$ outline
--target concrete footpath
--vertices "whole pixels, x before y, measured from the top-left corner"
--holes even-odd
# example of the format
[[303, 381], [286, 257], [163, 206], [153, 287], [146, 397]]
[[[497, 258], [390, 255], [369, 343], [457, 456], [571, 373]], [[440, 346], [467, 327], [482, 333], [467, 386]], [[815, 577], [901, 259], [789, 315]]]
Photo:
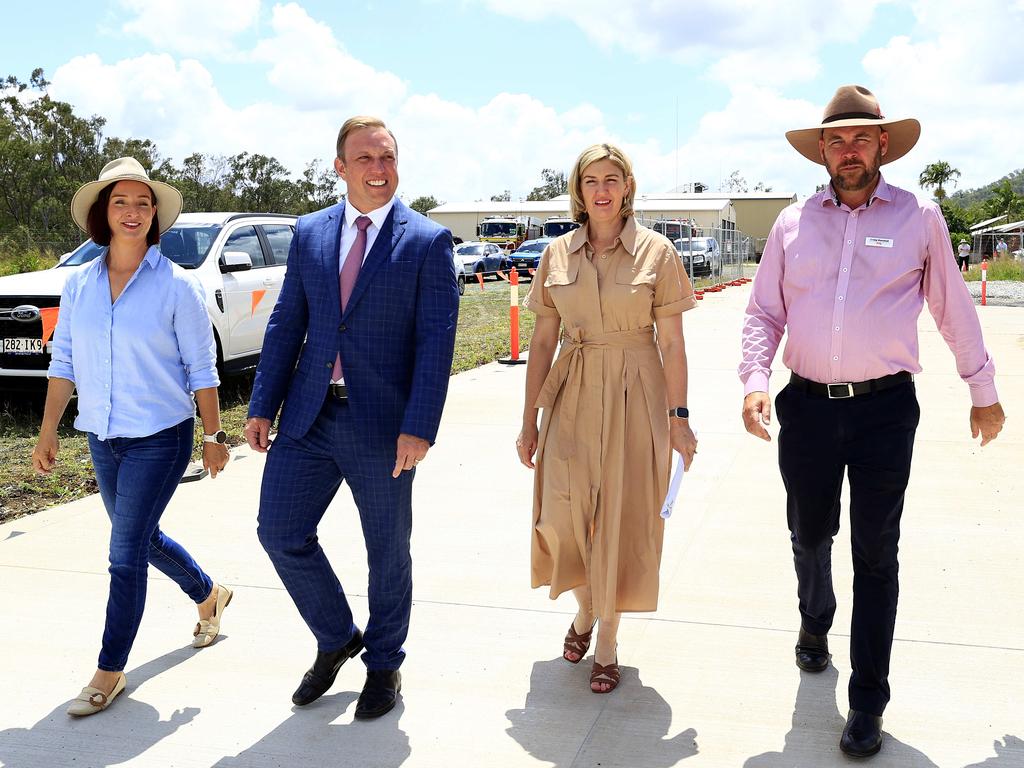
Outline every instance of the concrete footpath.
[[[587, 682], [591, 658], [575, 667], [561, 660], [561, 641], [575, 608], [569, 594], [554, 602], [528, 586], [532, 476], [514, 457], [526, 366], [489, 365], [453, 378], [439, 441], [420, 468], [415, 490], [415, 604], [401, 699], [394, 712], [375, 722], [353, 721], [354, 702], [364, 679], [360, 662], [347, 664], [333, 689], [310, 708], [293, 709], [289, 697], [314, 656], [315, 645], [257, 541], [254, 527], [264, 458], [239, 449], [222, 477], [181, 486], [163, 519], [164, 530], [184, 544], [213, 577], [237, 590], [216, 645], [197, 652], [190, 647], [195, 610], [173, 583], [151, 568], [147, 609], [127, 670], [128, 690], [105, 713], [74, 721], [63, 712], [93, 671], [104, 617], [108, 526], [98, 495], [0, 526], [0, 608], [4, 646], [0, 655], [0, 764], [14, 768], [130, 766], [248, 768], [283, 766], [452, 767], [468, 766], [825, 768], [850, 764], [837, 747], [846, 712], [851, 574], [846, 506], [833, 560], [839, 607], [831, 638], [835, 664], [818, 676], [799, 672], [792, 660], [799, 615], [775, 447], [745, 435], [739, 415], [742, 392], [736, 376], [741, 318], [750, 288], [734, 288], [708, 297], [684, 319], [691, 377], [689, 401], [701, 448], [667, 528], [659, 612], [626, 616], [620, 630], [621, 687], [611, 695], [592, 695]], [[968, 392], [926, 310], [919, 323], [924, 373], [917, 378], [922, 417], [903, 525], [900, 604], [891, 674], [893, 698], [884, 718], [885, 747], [871, 766], [1024, 767], [1024, 321], [1024, 308], [979, 307], [1009, 422], [998, 440], [981, 450], [969, 437]], [[360, 618], [366, 616], [366, 556], [350, 494], [340, 492], [319, 533]], [[778, 365], [772, 391], [785, 384]]]

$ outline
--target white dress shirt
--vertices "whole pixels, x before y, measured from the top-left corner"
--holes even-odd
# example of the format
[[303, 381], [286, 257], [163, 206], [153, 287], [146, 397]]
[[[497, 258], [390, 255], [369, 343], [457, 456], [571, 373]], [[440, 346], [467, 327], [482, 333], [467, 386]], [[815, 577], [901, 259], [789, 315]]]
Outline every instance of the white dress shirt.
[[365, 214], [357, 210], [353, 205], [346, 203], [344, 211], [344, 222], [341, 234], [339, 261], [339, 273], [345, 262], [347, 255], [355, 241], [358, 231], [355, 223], [357, 218], [364, 215], [370, 218], [371, 224], [366, 231], [367, 238], [364, 254], [364, 260], [369, 253], [384, 222], [394, 204], [394, 197], [387, 203], [381, 207]]
[[[371, 224], [366, 230], [366, 243], [363, 257], [364, 263], [386, 218], [394, 205], [394, 197], [387, 203], [381, 207], [365, 214], [359, 211], [353, 205], [346, 203], [344, 211], [344, 221], [341, 233], [339, 260], [339, 274], [354, 243], [358, 233], [358, 229], [355, 222], [358, 217], [366, 215], [371, 220]], [[344, 384], [344, 377], [336, 381], [332, 379], [332, 383]]]

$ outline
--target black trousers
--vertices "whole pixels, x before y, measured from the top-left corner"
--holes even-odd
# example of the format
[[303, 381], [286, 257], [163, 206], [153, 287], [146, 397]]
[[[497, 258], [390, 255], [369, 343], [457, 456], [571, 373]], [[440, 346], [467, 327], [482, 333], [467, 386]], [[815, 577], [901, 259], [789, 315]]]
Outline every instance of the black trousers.
[[803, 629], [818, 636], [830, 630], [836, 608], [831, 572], [831, 546], [839, 527], [841, 487], [845, 471], [850, 484], [850, 519], [854, 577], [850, 652], [852, 673], [849, 685], [850, 708], [881, 716], [890, 696], [888, 674], [898, 598], [898, 545], [905, 490], [908, 483], [914, 438], [920, 415], [914, 384], [910, 382], [881, 391], [841, 400], [811, 395], [789, 384], [776, 397], [776, 413], [780, 424], [779, 465], [787, 492], [787, 514], [798, 583], [799, 608]]

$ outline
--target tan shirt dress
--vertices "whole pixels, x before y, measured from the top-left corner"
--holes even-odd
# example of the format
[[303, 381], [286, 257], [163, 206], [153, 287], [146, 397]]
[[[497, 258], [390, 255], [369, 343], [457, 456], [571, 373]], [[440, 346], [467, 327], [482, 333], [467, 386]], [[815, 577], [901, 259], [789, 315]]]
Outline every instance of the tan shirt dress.
[[656, 610], [664, 525], [659, 513], [670, 481], [671, 453], [664, 372], [654, 333], [654, 321], [696, 307], [694, 292], [676, 250], [667, 239], [629, 219], [611, 250], [595, 255], [589, 244], [586, 225], [553, 241], [543, 254], [524, 306], [541, 316], [559, 316], [563, 325], [560, 351], [546, 379], [536, 405], [543, 409], [536, 462], [532, 552], [532, 587], [549, 585], [552, 599], [567, 590], [590, 584], [596, 617], [609, 619], [615, 612]]

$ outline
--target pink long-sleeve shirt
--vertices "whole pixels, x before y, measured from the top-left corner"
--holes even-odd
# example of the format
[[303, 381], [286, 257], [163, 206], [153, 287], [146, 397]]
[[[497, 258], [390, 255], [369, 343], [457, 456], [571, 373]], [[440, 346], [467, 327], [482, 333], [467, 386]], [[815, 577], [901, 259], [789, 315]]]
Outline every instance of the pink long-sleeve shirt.
[[854, 210], [836, 200], [831, 186], [806, 200], [787, 207], [778, 217], [766, 243], [745, 316], [739, 372], [746, 393], [768, 390], [770, 367], [784, 332], [789, 332], [782, 361], [792, 371], [809, 380], [824, 383], [865, 381], [901, 371], [920, 372], [917, 323], [925, 298], [940, 333], [954, 354], [958, 373], [968, 385], [974, 406], [987, 406], [999, 401], [994, 384], [994, 363], [986, 350], [974, 303], [956, 267], [946, 223], [938, 206], [880, 180], [868, 203]]

